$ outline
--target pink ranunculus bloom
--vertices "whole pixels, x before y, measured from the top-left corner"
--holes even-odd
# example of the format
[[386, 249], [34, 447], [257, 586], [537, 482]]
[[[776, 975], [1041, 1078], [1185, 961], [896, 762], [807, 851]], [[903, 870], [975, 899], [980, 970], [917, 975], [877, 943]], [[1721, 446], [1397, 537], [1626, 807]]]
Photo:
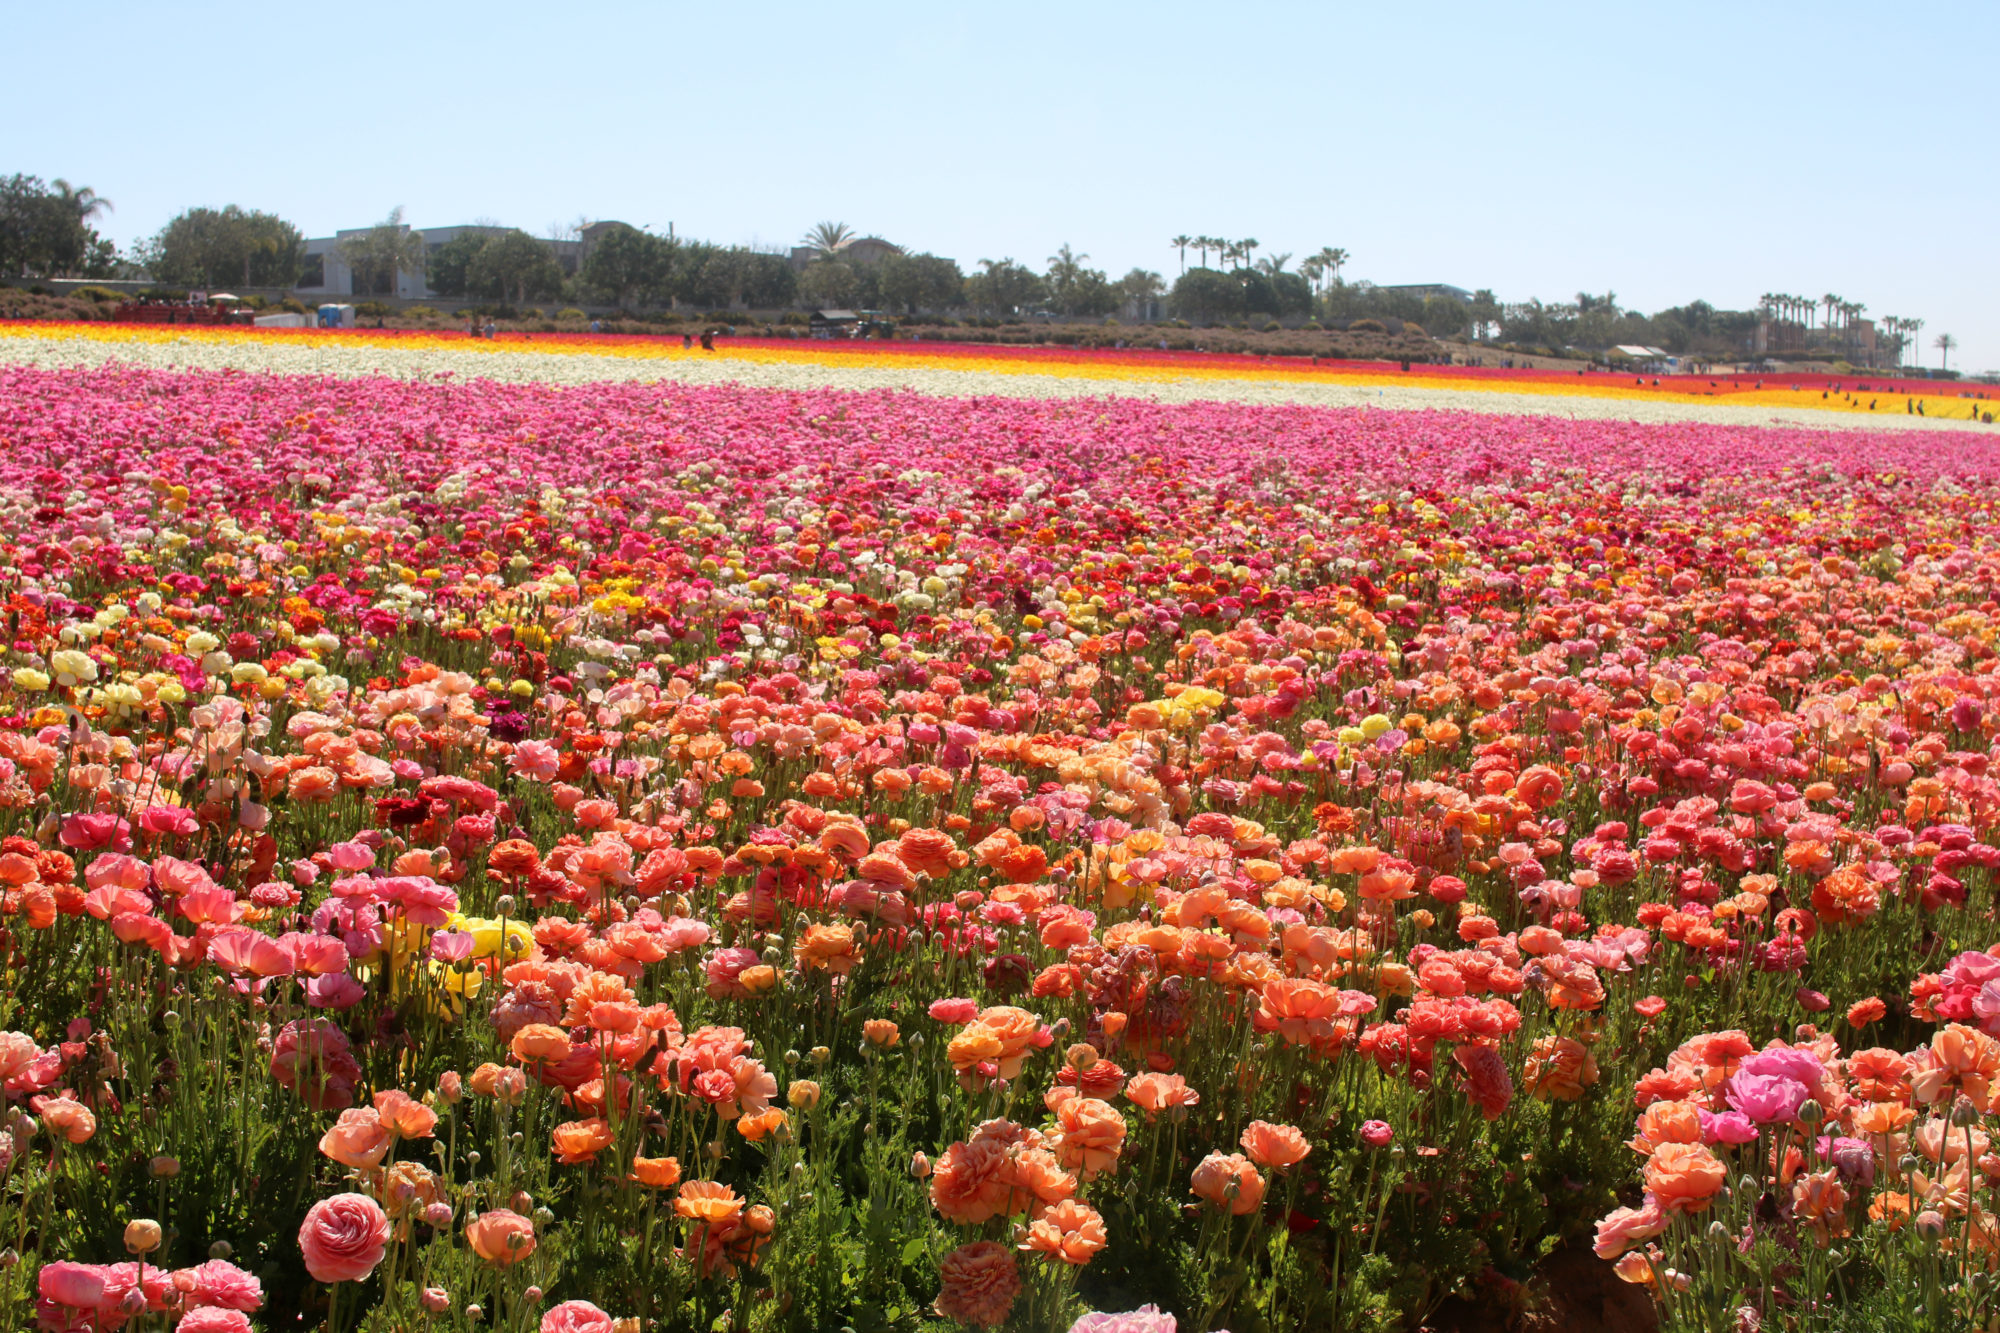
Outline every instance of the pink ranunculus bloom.
[[304, 986], [308, 1005], [314, 1008], [341, 1010], [350, 1008], [365, 998], [366, 988], [349, 973], [339, 972], [310, 978]]
[[103, 1298], [106, 1287], [106, 1275], [102, 1267], [65, 1261], [43, 1264], [37, 1276], [38, 1292], [43, 1298], [73, 1309], [95, 1309]]
[[107, 813], [75, 813], [63, 817], [60, 825], [59, 840], [64, 847], [82, 851], [112, 850], [118, 852], [129, 852], [132, 846], [130, 825], [123, 817]]
[[540, 1333], [612, 1333], [614, 1322], [609, 1314], [591, 1302], [580, 1300], [570, 1300], [553, 1307], [544, 1313], [539, 1326]]
[[1147, 1304], [1133, 1311], [1118, 1313], [1092, 1313], [1081, 1316], [1070, 1326], [1069, 1333], [1177, 1333], [1178, 1323], [1174, 1314], [1160, 1311], [1156, 1305]]
[[242, 1311], [255, 1311], [263, 1305], [263, 1292], [260, 1279], [227, 1260], [210, 1259], [192, 1268], [181, 1270], [175, 1276], [177, 1286], [186, 1279], [187, 1301], [188, 1306], [213, 1306]]
[[934, 1001], [929, 1007], [929, 1016], [934, 1020], [948, 1025], [961, 1026], [971, 1023], [980, 1012], [977, 1002], [969, 998], [955, 997]]
[[1746, 1114], [1736, 1110], [1714, 1113], [1704, 1110], [1698, 1110], [1704, 1142], [1737, 1146], [1754, 1141], [1759, 1133], [1756, 1123]]
[[1728, 1081], [1725, 1087], [1726, 1100], [1731, 1108], [1742, 1113], [1759, 1124], [1788, 1123], [1796, 1119], [1798, 1108], [1810, 1097], [1810, 1089], [1796, 1079], [1775, 1075], [1750, 1073], [1739, 1069]]
[[301, 1226], [297, 1237], [306, 1268], [315, 1280], [326, 1283], [364, 1280], [382, 1261], [391, 1231], [389, 1220], [381, 1206], [363, 1194], [344, 1193], [313, 1204]]
[[252, 1326], [248, 1316], [239, 1310], [214, 1306], [201, 1306], [189, 1310], [175, 1326], [175, 1333], [252, 1333]]
[[547, 741], [525, 740], [517, 744], [508, 760], [509, 769], [518, 776], [540, 782], [546, 782], [553, 778], [562, 765], [560, 751]]

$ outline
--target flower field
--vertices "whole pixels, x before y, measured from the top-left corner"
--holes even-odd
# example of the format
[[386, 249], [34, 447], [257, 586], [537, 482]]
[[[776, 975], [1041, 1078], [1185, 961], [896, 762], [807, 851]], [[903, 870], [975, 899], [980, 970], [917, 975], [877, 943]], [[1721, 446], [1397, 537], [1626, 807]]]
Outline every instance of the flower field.
[[571, 384], [657, 380], [801, 390], [824, 388], [911, 390], [937, 396], [1088, 397], [1109, 393], [1172, 402], [1235, 401], [1256, 404], [1515, 413], [1654, 423], [1681, 422], [1965, 430], [1991, 425], [1995, 402], [1958, 386], [1881, 377], [1657, 377], [1418, 365], [1405, 372], [1388, 363], [1322, 363], [1299, 358], [912, 342], [850, 344], [727, 337], [716, 351], [682, 348], [679, 338], [554, 334], [507, 335], [491, 341], [450, 332], [277, 330], [21, 322], [0, 325], [0, 362], [65, 368], [114, 361], [169, 368], [252, 369], [289, 373], [422, 378], [444, 376]]
[[690, 354], [545, 343], [54, 330], [0, 328], [0, 961], [0, 1326], [62, 1330], [1009, 1330], [1125, 1333], [1413, 1329], [1456, 1302], [1510, 1315], [1547, 1307], [1550, 1258], [1589, 1249], [1672, 1330], [1968, 1329], [2000, 1318], [2000, 785], [1991, 769], [2000, 722], [2000, 461], [1985, 425], [1812, 407], [1809, 401], [1712, 403], [1522, 388], [1540, 382], [1327, 371], [1327, 392], [1438, 393], [1381, 411], [1314, 405], [1313, 368], [941, 354], [892, 392], [848, 354], [779, 346]]

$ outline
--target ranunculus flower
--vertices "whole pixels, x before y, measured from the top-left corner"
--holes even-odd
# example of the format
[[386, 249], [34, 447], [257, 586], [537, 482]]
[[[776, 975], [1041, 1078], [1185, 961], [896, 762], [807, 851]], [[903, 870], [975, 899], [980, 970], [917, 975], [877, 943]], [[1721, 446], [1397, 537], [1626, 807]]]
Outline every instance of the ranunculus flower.
[[582, 1300], [570, 1300], [553, 1307], [544, 1313], [539, 1325], [540, 1333], [612, 1333], [614, 1322], [609, 1314], [590, 1302]]
[[369, 1276], [382, 1260], [391, 1229], [387, 1214], [374, 1200], [358, 1193], [344, 1193], [313, 1204], [299, 1230], [298, 1240], [307, 1270], [319, 1282], [360, 1281]]
[[495, 1209], [481, 1214], [466, 1226], [466, 1237], [469, 1245], [480, 1258], [497, 1266], [506, 1267], [529, 1257], [534, 1251], [538, 1243], [533, 1224], [529, 1219], [508, 1209]]

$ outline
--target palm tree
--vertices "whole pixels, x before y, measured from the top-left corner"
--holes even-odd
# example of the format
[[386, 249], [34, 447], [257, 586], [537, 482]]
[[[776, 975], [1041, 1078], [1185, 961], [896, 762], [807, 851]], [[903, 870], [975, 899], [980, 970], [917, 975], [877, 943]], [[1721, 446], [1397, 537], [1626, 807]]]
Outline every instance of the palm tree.
[[1219, 247], [1219, 242], [1209, 236], [1204, 235], [1193, 238], [1192, 247], [1197, 249], [1201, 260], [1201, 267], [1207, 268], [1207, 256], [1210, 249]]
[[104, 212], [115, 211], [112, 202], [96, 193], [91, 187], [73, 187], [64, 179], [56, 178], [50, 184], [66, 210], [80, 223], [87, 225]]
[[1195, 243], [1195, 239], [1185, 234], [1175, 236], [1168, 244], [1178, 250], [1181, 271], [1184, 275], [1186, 271], [1185, 256], [1185, 250]]
[[1940, 369], [1947, 369], [1949, 353], [1957, 346], [1957, 340], [1949, 333], [1941, 333], [1933, 341], [1932, 345], [1940, 351], [1941, 355]]
[[1239, 257], [1247, 266], [1255, 250], [1259, 248], [1260, 242], [1254, 238], [1245, 238], [1237, 243]]
[[844, 222], [822, 221], [811, 228], [802, 240], [801, 245], [813, 250], [818, 258], [830, 258], [845, 245], [855, 238], [856, 233]]
[[1285, 267], [1291, 258], [1291, 252], [1283, 252], [1256, 262], [1255, 267], [1273, 279], [1285, 271]]
[[399, 274], [421, 272], [425, 267], [429, 248], [424, 237], [405, 223], [403, 206], [397, 205], [382, 222], [341, 242], [338, 247], [340, 257], [357, 279], [357, 295], [395, 294]]
[[1331, 281], [1337, 283], [1342, 268], [1351, 256], [1344, 248], [1334, 247], [1323, 247], [1318, 256], [1325, 268], [1330, 271]]
[[1308, 257], [1300, 262], [1299, 272], [1311, 285], [1311, 290], [1316, 298], [1320, 293], [1320, 282], [1326, 271], [1325, 265], [1318, 255]]
[[1822, 296], [1820, 304], [1825, 307], [1826, 312], [1824, 325], [1830, 340], [1835, 328], [1834, 318], [1842, 300], [1839, 296], [1829, 293]]

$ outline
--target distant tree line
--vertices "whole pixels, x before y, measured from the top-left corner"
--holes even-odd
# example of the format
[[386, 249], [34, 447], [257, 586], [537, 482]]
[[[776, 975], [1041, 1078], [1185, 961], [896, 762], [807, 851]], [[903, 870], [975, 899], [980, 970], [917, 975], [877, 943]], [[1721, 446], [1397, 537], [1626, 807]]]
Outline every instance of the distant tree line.
[[[1144, 320], [1168, 315], [1197, 324], [1319, 320], [1340, 327], [1395, 320], [1437, 336], [1460, 336], [1552, 351], [1644, 345], [1679, 354], [1729, 356], [1747, 349], [1761, 319], [1781, 323], [1802, 306], [1809, 341], [1812, 301], [1766, 294], [1757, 311], [1725, 311], [1699, 300], [1648, 315], [1620, 307], [1615, 293], [1579, 293], [1571, 301], [1502, 303], [1487, 289], [1464, 301], [1447, 293], [1343, 280], [1348, 251], [1326, 246], [1293, 266], [1290, 252], [1259, 257], [1260, 241], [1182, 234], [1170, 239], [1181, 269], [1172, 283], [1140, 267], [1115, 280], [1065, 242], [1039, 271], [1012, 258], [981, 259], [969, 275], [948, 257], [896, 251], [859, 263], [853, 230], [842, 222], [820, 222], [803, 240], [810, 257], [801, 269], [785, 254], [662, 235], [620, 223], [595, 230], [579, 271], [567, 272], [550, 243], [514, 227], [474, 226], [435, 249], [405, 223], [400, 207], [377, 225], [341, 239], [337, 256], [352, 271], [357, 296], [394, 293], [399, 273], [422, 272], [429, 291], [445, 298], [517, 304], [560, 299], [629, 309], [684, 305], [707, 309], [847, 308], [899, 315], [956, 313], [1006, 321], [1030, 315], [1093, 320], [1126, 311]], [[94, 224], [112, 205], [89, 188], [17, 173], [0, 179], [0, 278], [146, 276], [163, 285], [190, 288], [297, 286], [308, 260], [302, 231], [276, 214], [236, 206], [189, 208], [123, 257]], [[1898, 360], [1923, 323], [1885, 316], [1876, 341]], [[1824, 297], [1828, 323], [1850, 337], [1865, 306]]]
[[61, 178], [46, 183], [40, 177], [18, 174], [0, 178], [0, 276], [20, 278], [45, 277], [111, 278], [117, 276], [120, 262], [114, 244], [97, 233], [93, 223], [113, 206], [89, 187], [74, 187]]

